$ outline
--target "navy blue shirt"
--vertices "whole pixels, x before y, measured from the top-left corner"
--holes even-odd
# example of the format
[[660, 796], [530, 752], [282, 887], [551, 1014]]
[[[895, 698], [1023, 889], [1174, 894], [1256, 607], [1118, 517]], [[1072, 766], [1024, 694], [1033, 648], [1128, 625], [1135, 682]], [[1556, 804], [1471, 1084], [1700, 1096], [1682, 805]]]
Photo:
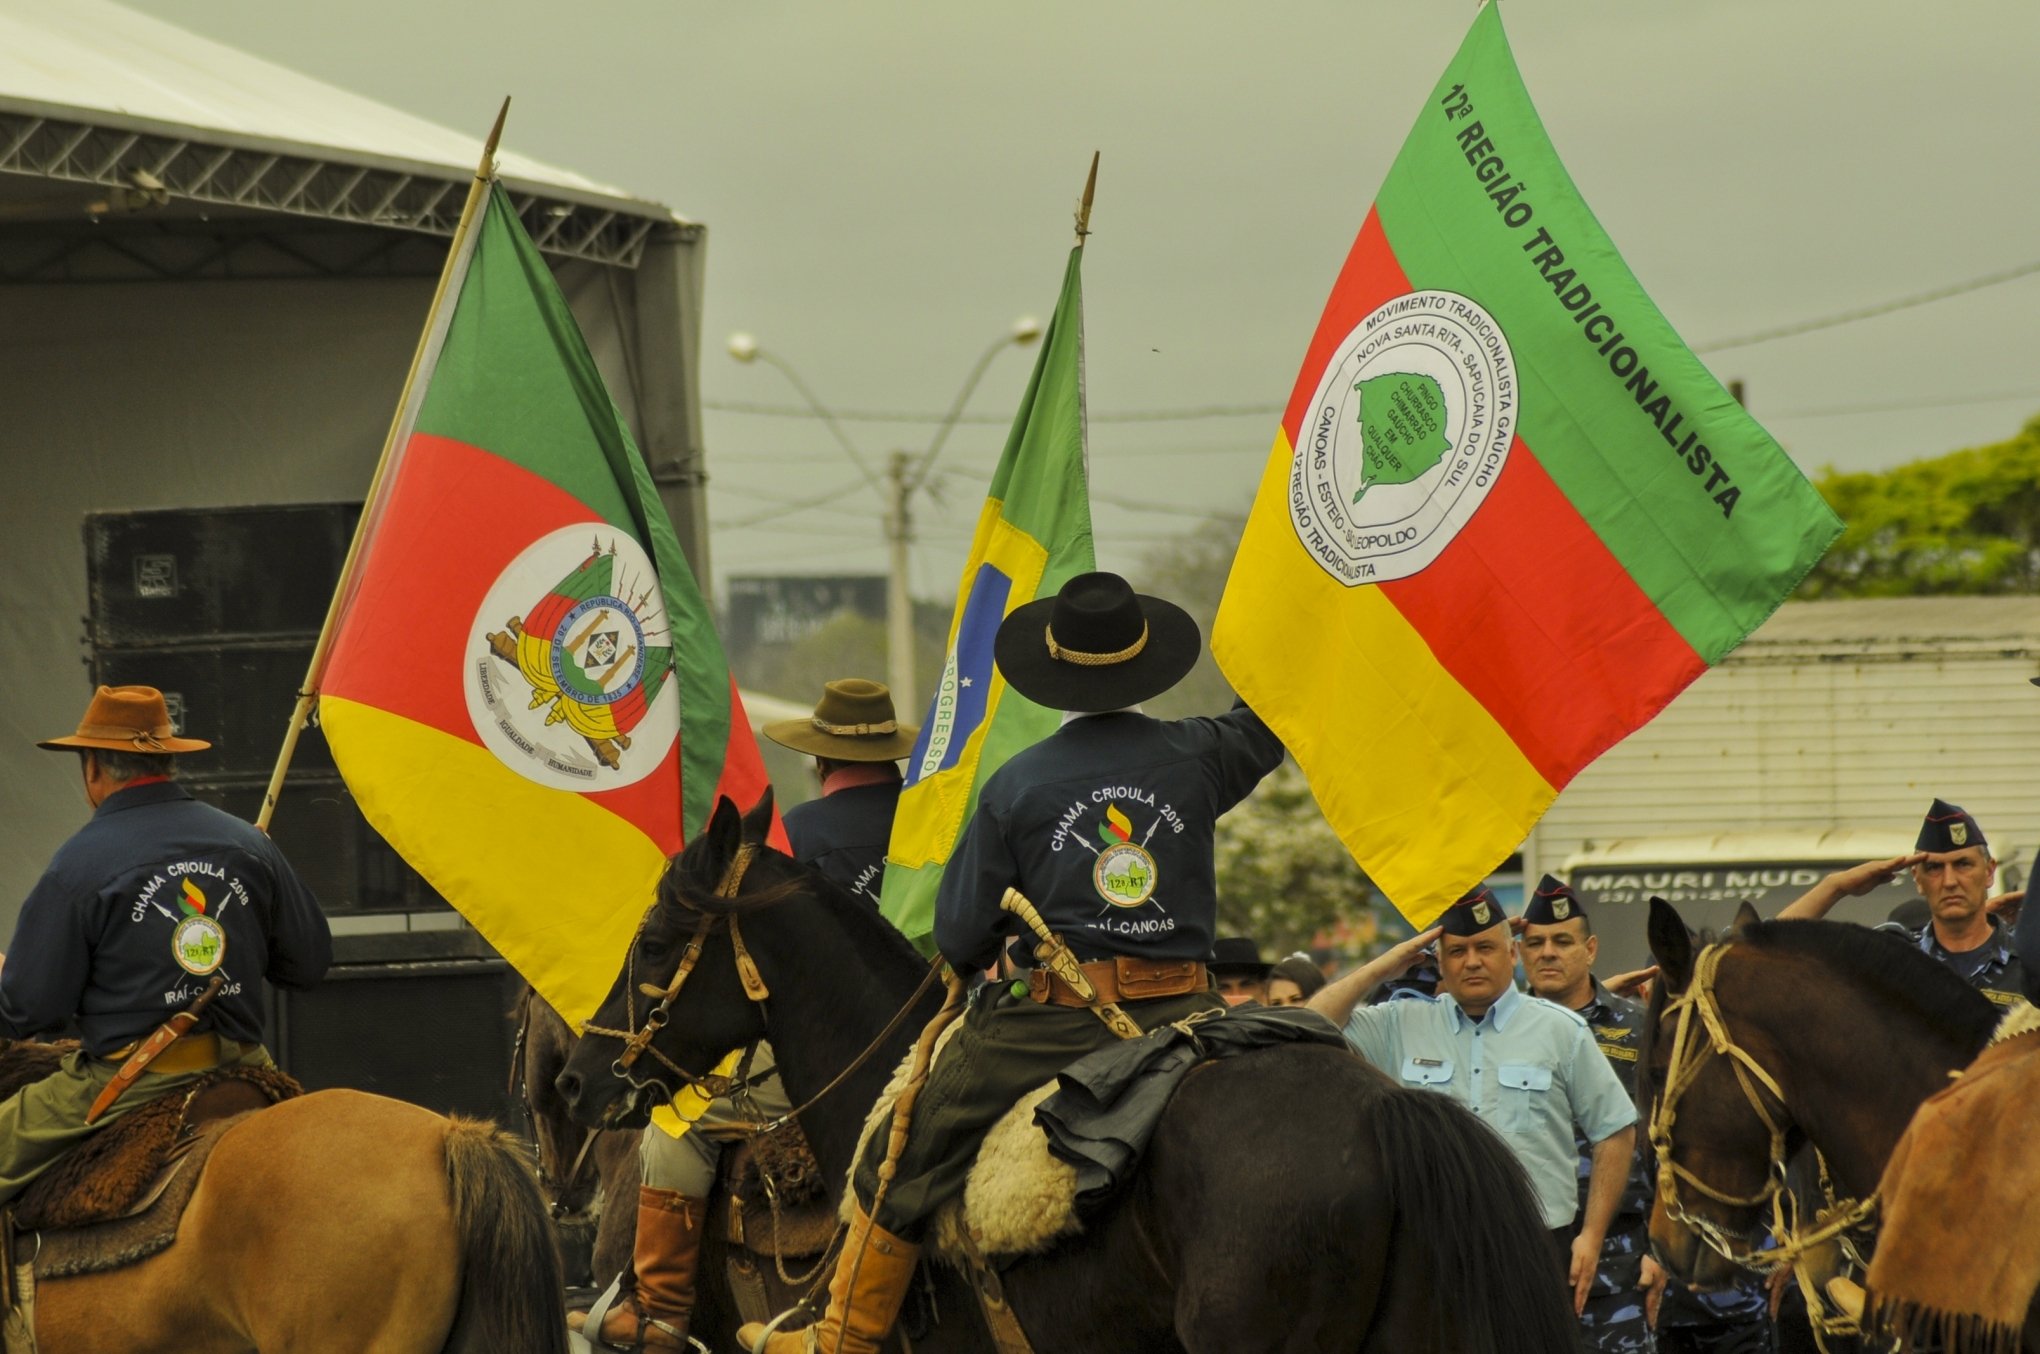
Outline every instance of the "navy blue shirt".
[[105, 799], [87, 825], [62, 845], [21, 909], [0, 977], [0, 1034], [22, 1038], [55, 1032], [76, 1015], [86, 1050], [101, 1056], [144, 1037], [193, 1001], [217, 973], [226, 983], [197, 1026], [244, 1044], [263, 1040], [262, 979], [297, 989], [316, 983], [331, 962], [328, 922], [273, 842], [252, 825], [196, 800], [172, 781], [123, 788]]
[[2010, 931], [2001, 923], [1993, 918], [1990, 922], [1990, 938], [1971, 950], [1955, 952], [1944, 949], [1936, 936], [1931, 921], [1910, 933], [1911, 940], [1921, 951], [1942, 964], [2000, 1006], [2005, 1006], [2022, 996], [2023, 978], [2021, 960], [2015, 952]]
[[859, 785], [840, 789], [789, 809], [783, 816], [791, 853], [796, 860], [811, 865], [840, 886], [877, 906], [881, 892], [885, 858], [902, 783], [896, 780], [890, 783]]
[[1222, 717], [1162, 721], [1131, 710], [1075, 717], [1050, 736], [1017, 754], [988, 779], [938, 889], [934, 934], [939, 949], [960, 973], [984, 967], [996, 959], [1002, 938], [1024, 928], [999, 907], [1006, 887], [1018, 888], [1083, 961], [1123, 955], [1163, 960], [1208, 960], [1216, 926], [1214, 831], [1217, 819], [1246, 796], [1284, 758], [1282, 743], [1251, 710], [1241, 704]]

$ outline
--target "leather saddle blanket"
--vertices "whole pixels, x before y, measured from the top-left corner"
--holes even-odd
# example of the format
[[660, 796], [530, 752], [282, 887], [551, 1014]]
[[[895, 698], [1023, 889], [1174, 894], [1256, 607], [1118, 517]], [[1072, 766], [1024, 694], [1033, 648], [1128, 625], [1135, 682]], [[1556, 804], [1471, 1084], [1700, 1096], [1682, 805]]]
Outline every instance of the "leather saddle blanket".
[[[2040, 1133], [2032, 1109], [2040, 1100], [2040, 1022], [2022, 1002], [2007, 1013], [1998, 1038], [1947, 1088], [1923, 1102], [1894, 1151], [1882, 1179], [1883, 1222], [1867, 1279], [1869, 1322], [1872, 1330], [1914, 1346], [2014, 1354], [2024, 1347], [2022, 1331], [2040, 1286]], [[1994, 1239], [1988, 1247], [1975, 1244], [1979, 1236]]]
[[720, 1173], [730, 1204], [726, 1234], [727, 1243], [764, 1257], [799, 1258], [818, 1254], [828, 1246], [836, 1227], [836, 1214], [827, 1199], [821, 1168], [799, 1126], [792, 1123], [761, 1137], [743, 1139], [724, 1153]]
[[23, 1192], [14, 1205], [15, 1229], [40, 1233], [31, 1243], [36, 1278], [51, 1279], [102, 1271], [137, 1262], [168, 1247], [218, 1134], [248, 1112], [302, 1093], [298, 1084], [284, 1073], [271, 1068], [227, 1068], [200, 1079], [182, 1093], [161, 1096], [121, 1117], [74, 1149]]
[[[1142, 1039], [1113, 1042], [1076, 1061], [1054, 1080], [1027, 1093], [988, 1133], [969, 1172], [962, 1196], [943, 1207], [932, 1220], [926, 1243], [935, 1255], [957, 1266], [972, 1265], [977, 1257], [1008, 1257], [1042, 1252], [1083, 1229], [1083, 1221], [1130, 1179], [1153, 1129], [1182, 1078], [1206, 1060], [1303, 1040], [1345, 1046], [1343, 1036], [1322, 1016], [1295, 1008], [1251, 1008], [1222, 1011], [1152, 1031]], [[912, 1057], [903, 1060], [866, 1122], [864, 1137], [887, 1130]], [[937, 1042], [936, 1057], [958, 1028], [959, 1021]]]

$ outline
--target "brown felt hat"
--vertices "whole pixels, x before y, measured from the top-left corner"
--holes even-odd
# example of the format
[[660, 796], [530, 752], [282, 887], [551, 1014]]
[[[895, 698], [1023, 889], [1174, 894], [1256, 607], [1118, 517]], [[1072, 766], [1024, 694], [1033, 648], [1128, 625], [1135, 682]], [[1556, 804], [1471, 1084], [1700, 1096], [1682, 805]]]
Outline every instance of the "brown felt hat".
[[810, 718], [778, 721], [764, 725], [764, 735], [778, 744], [809, 755], [845, 762], [880, 762], [904, 759], [912, 752], [918, 728], [898, 723], [889, 687], [865, 679], [841, 679], [825, 683], [824, 693]]
[[136, 685], [112, 687], [101, 685], [96, 692], [75, 733], [38, 742], [38, 748], [67, 751], [98, 749], [143, 754], [173, 754], [199, 752], [210, 748], [210, 742], [174, 736], [163, 694], [155, 687]]

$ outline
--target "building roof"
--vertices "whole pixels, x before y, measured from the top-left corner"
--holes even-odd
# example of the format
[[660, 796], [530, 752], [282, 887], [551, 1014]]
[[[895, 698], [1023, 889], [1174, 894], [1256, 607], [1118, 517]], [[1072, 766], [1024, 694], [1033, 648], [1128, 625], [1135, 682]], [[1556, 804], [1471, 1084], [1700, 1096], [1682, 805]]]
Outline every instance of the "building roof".
[[[181, 128], [251, 146], [320, 150], [351, 162], [443, 168], [470, 174], [480, 157], [482, 141], [104, 0], [0, 0], [0, 106], [18, 111], [90, 113], [143, 129]], [[498, 158], [505, 179], [665, 211], [617, 188], [506, 149]], [[477, 123], [484, 124], [494, 109], [476, 109]]]
[[2008, 657], [2040, 654], [2040, 596], [1953, 596], [1786, 602], [1727, 662], [1800, 661], [1811, 658], [1853, 659], [1995, 654]]

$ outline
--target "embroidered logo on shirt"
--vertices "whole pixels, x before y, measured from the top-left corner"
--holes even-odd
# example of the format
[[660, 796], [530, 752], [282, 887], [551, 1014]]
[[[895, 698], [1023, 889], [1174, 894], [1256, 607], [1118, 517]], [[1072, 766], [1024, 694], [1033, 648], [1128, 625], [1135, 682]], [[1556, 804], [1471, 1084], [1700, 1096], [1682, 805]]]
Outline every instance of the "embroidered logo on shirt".
[[219, 968], [224, 958], [227, 940], [224, 929], [206, 913], [207, 898], [188, 876], [182, 882], [179, 907], [185, 915], [172, 931], [172, 956], [182, 969], [196, 976], [206, 976]]
[[1106, 844], [1095, 860], [1093, 870], [1094, 887], [1107, 904], [1122, 908], [1137, 908], [1153, 897], [1158, 880], [1158, 870], [1154, 857], [1141, 846], [1132, 841], [1132, 822], [1118, 805], [1107, 803], [1106, 820], [1098, 829], [1099, 838]]

